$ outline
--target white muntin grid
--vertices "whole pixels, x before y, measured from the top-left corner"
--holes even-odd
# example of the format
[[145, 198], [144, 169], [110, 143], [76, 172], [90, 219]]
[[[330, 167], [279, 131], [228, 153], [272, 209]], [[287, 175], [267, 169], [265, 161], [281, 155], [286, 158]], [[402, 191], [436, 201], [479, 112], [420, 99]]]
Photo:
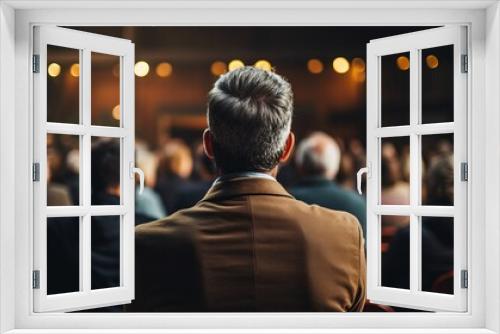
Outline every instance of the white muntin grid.
[[[467, 293], [460, 285], [461, 271], [467, 269], [467, 224], [466, 200], [467, 183], [461, 180], [461, 163], [467, 162], [466, 128], [467, 98], [467, 73], [462, 73], [462, 56], [466, 54], [466, 27], [443, 27], [371, 41], [367, 47], [367, 160], [371, 169], [367, 185], [367, 201], [368, 205], [367, 220], [368, 298], [372, 301], [398, 306], [427, 310], [466, 311]], [[454, 270], [454, 295], [449, 295], [422, 291], [421, 234], [421, 217], [452, 217], [454, 229]], [[421, 88], [422, 84], [421, 75], [421, 56], [422, 50], [449, 45], [453, 46], [454, 111], [453, 122], [422, 124]], [[422, 154], [422, 135], [450, 134], [453, 136], [454, 194], [454, 206], [430, 206], [421, 204], [422, 176], [421, 164]], [[381, 281], [382, 264], [381, 257], [381, 218], [385, 215], [410, 216], [410, 290], [382, 286]], [[410, 120], [409, 125], [381, 127], [381, 57], [395, 54], [410, 53], [410, 111]], [[382, 138], [408, 137], [410, 146], [410, 205], [381, 205], [381, 169], [380, 164]]]
[[[34, 87], [34, 162], [39, 164], [40, 181], [34, 183], [34, 254], [33, 269], [40, 272], [40, 287], [34, 290], [34, 312], [57, 311], [69, 311], [127, 303], [134, 298], [134, 176], [129, 169], [134, 166], [134, 46], [131, 41], [56, 27], [35, 27], [34, 36], [34, 54], [39, 55], [39, 73], [33, 73]], [[79, 217], [79, 291], [68, 293], [47, 295], [47, 217]], [[73, 49], [79, 52], [80, 73], [79, 78], [79, 123], [73, 124], [47, 122], [47, 45]], [[47, 206], [47, 149], [46, 144], [47, 134], [74, 135], [79, 137], [79, 206]], [[120, 287], [91, 290], [91, 220], [92, 216], [120, 216]], [[120, 57], [120, 127], [112, 127], [92, 125], [91, 112], [91, 69], [93, 52]], [[120, 205], [91, 205], [91, 150], [92, 138], [99, 137], [111, 138], [120, 140], [120, 168], [115, 172], [120, 173]]]

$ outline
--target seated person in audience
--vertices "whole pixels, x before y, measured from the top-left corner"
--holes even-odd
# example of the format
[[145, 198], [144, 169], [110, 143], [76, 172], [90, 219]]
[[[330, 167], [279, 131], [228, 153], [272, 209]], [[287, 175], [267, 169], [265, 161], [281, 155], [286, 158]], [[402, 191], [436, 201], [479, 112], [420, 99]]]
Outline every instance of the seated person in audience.
[[[422, 290], [427, 291], [432, 291], [434, 285], [440, 277], [453, 270], [453, 218], [447, 217], [421, 217], [422, 261]], [[410, 227], [408, 226], [400, 229], [390, 241], [387, 253], [383, 255], [382, 276], [382, 284], [386, 286], [409, 289], [409, 263]], [[440, 205], [449, 206], [453, 205], [453, 156], [444, 155], [437, 158], [433, 161], [427, 172], [426, 183], [428, 194], [423, 204], [430, 205]], [[452, 283], [449, 290], [440, 292], [452, 294]]]
[[290, 192], [296, 199], [301, 200], [309, 204], [316, 204], [326, 208], [348, 212], [354, 215], [360, 223], [364, 232], [366, 227], [366, 204], [364, 198], [353, 191], [347, 190], [341, 187], [334, 181], [338, 172], [341, 159], [341, 154], [340, 149], [334, 139], [324, 133], [317, 132], [306, 138], [299, 144], [295, 154], [295, 161], [300, 174], [302, 176], [298, 184], [290, 189]]
[[245, 67], [227, 73], [218, 79], [208, 97], [208, 127], [203, 136], [205, 152], [216, 164], [219, 176], [203, 199], [191, 208], [179, 211], [164, 219], [136, 227], [136, 255], [135, 300], [128, 306], [130, 311], [212, 312], [361, 311], [365, 302], [365, 268], [364, 241], [359, 223], [353, 215], [320, 207], [295, 200], [275, 179], [279, 163], [288, 160], [294, 145], [294, 136], [291, 130], [293, 107], [293, 96], [290, 84], [274, 72]]
[[176, 203], [180, 192], [191, 185], [190, 177], [193, 169], [193, 161], [190, 149], [181, 139], [170, 139], [161, 149], [159, 153], [159, 163], [157, 173], [157, 183], [155, 189], [160, 196], [164, 206], [169, 215], [176, 211]]
[[175, 200], [174, 210], [176, 211], [194, 206], [199, 201], [202, 199], [212, 184], [216, 177], [216, 171], [215, 164], [204, 153], [202, 144], [200, 145], [195, 152], [195, 169], [198, 177], [196, 180], [186, 183], [185, 187], [180, 189]]
[[155, 155], [146, 148], [138, 148], [136, 151], [136, 164], [144, 173], [144, 187], [143, 192], [139, 195], [139, 187], [136, 185], [135, 200], [135, 214], [144, 217], [140, 222], [151, 221], [165, 217], [166, 211], [160, 196], [154, 189], [156, 184], [156, 178], [157, 160]]

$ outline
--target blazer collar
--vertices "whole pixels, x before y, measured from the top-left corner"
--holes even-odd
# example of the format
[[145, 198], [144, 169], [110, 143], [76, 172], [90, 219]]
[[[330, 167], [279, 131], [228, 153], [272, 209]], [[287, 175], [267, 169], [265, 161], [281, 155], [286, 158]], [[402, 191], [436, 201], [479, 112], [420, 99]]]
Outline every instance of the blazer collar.
[[208, 191], [202, 200], [203, 201], [207, 201], [224, 199], [241, 196], [252, 195], [272, 195], [293, 198], [282, 186], [280, 183], [275, 180], [266, 178], [246, 177], [237, 178], [226, 180], [222, 182], [216, 182]]

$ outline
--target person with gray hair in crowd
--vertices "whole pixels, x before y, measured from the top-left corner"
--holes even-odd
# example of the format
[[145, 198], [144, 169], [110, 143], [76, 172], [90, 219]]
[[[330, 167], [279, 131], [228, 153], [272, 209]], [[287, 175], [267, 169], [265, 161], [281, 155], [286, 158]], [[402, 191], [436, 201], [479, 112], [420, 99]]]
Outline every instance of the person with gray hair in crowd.
[[365, 199], [353, 191], [343, 188], [336, 183], [335, 179], [339, 170], [341, 158], [341, 152], [339, 147], [333, 138], [322, 132], [315, 132], [300, 142], [295, 154], [295, 161], [301, 177], [300, 182], [288, 190], [296, 199], [301, 200], [309, 204], [316, 204], [326, 208], [348, 212], [356, 216], [362, 227], [365, 235], [366, 225], [366, 206]]
[[362, 231], [357, 219], [351, 214], [306, 204], [293, 198], [276, 180], [278, 165], [288, 159], [294, 146], [294, 135], [291, 131], [293, 100], [291, 85], [276, 73], [245, 66], [229, 72], [218, 79], [208, 97], [208, 126], [203, 135], [204, 153], [215, 162], [218, 177], [203, 199], [190, 208], [178, 211], [167, 218], [136, 227], [136, 298], [130, 307], [130, 311], [161, 312], [253, 312], [362, 311], [366, 297], [366, 269]]

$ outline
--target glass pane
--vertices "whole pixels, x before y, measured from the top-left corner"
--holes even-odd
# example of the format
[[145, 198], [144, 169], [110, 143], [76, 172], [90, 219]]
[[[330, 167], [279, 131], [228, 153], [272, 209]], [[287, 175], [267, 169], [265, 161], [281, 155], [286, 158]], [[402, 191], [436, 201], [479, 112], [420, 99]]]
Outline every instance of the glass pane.
[[409, 66], [410, 52], [384, 56], [381, 57], [381, 127], [404, 125], [409, 125], [410, 119], [410, 75]]
[[92, 144], [91, 159], [91, 176], [92, 194], [91, 205], [120, 205], [121, 201], [120, 177], [121, 157], [121, 146], [119, 138], [92, 137], [91, 144]]
[[120, 236], [121, 216], [95, 216], [91, 218], [91, 266], [92, 270], [91, 279], [91, 289], [99, 289], [120, 286]]
[[50, 45], [47, 45], [47, 122], [72, 123], [76, 124], [79, 123], [79, 108], [80, 104], [79, 99], [79, 50]]
[[410, 201], [409, 175], [410, 145], [410, 140], [408, 136], [402, 137], [381, 138], [381, 163], [380, 167], [381, 175], [381, 205], [409, 205]]
[[453, 284], [454, 280], [453, 269], [453, 253], [454, 249], [453, 228], [453, 218], [449, 217], [421, 217], [422, 229], [422, 290], [425, 291], [449, 294], [453, 294]]
[[422, 98], [422, 123], [453, 122], [454, 100], [454, 72], [453, 45], [439, 47], [421, 50], [422, 82], [421, 92]]
[[421, 137], [422, 145], [422, 158], [423, 162], [422, 183], [422, 205], [435, 205], [452, 206], [454, 203], [454, 187], [453, 142], [453, 134], [441, 134], [439, 135], [427, 135]]
[[79, 136], [73, 135], [47, 134], [47, 206], [61, 206], [80, 205], [79, 183], [80, 163]]
[[405, 289], [409, 289], [410, 275], [410, 228], [409, 224], [410, 220], [409, 216], [381, 216], [381, 244], [382, 266], [381, 270], [382, 274], [382, 280], [381, 285], [385, 287], [389, 287]]
[[91, 93], [92, 125], [109, 126], [119, 127], [120, 125], [120, 62], [120, 57], [116, 56], [98, 53], [91, 53]]
[[79, 262], [80, 254], [80, 217], [60, 217], [56, 218], [47, 218], [47, 295], [79, 291], [80, 278], [79, 271], [80, 266]]

